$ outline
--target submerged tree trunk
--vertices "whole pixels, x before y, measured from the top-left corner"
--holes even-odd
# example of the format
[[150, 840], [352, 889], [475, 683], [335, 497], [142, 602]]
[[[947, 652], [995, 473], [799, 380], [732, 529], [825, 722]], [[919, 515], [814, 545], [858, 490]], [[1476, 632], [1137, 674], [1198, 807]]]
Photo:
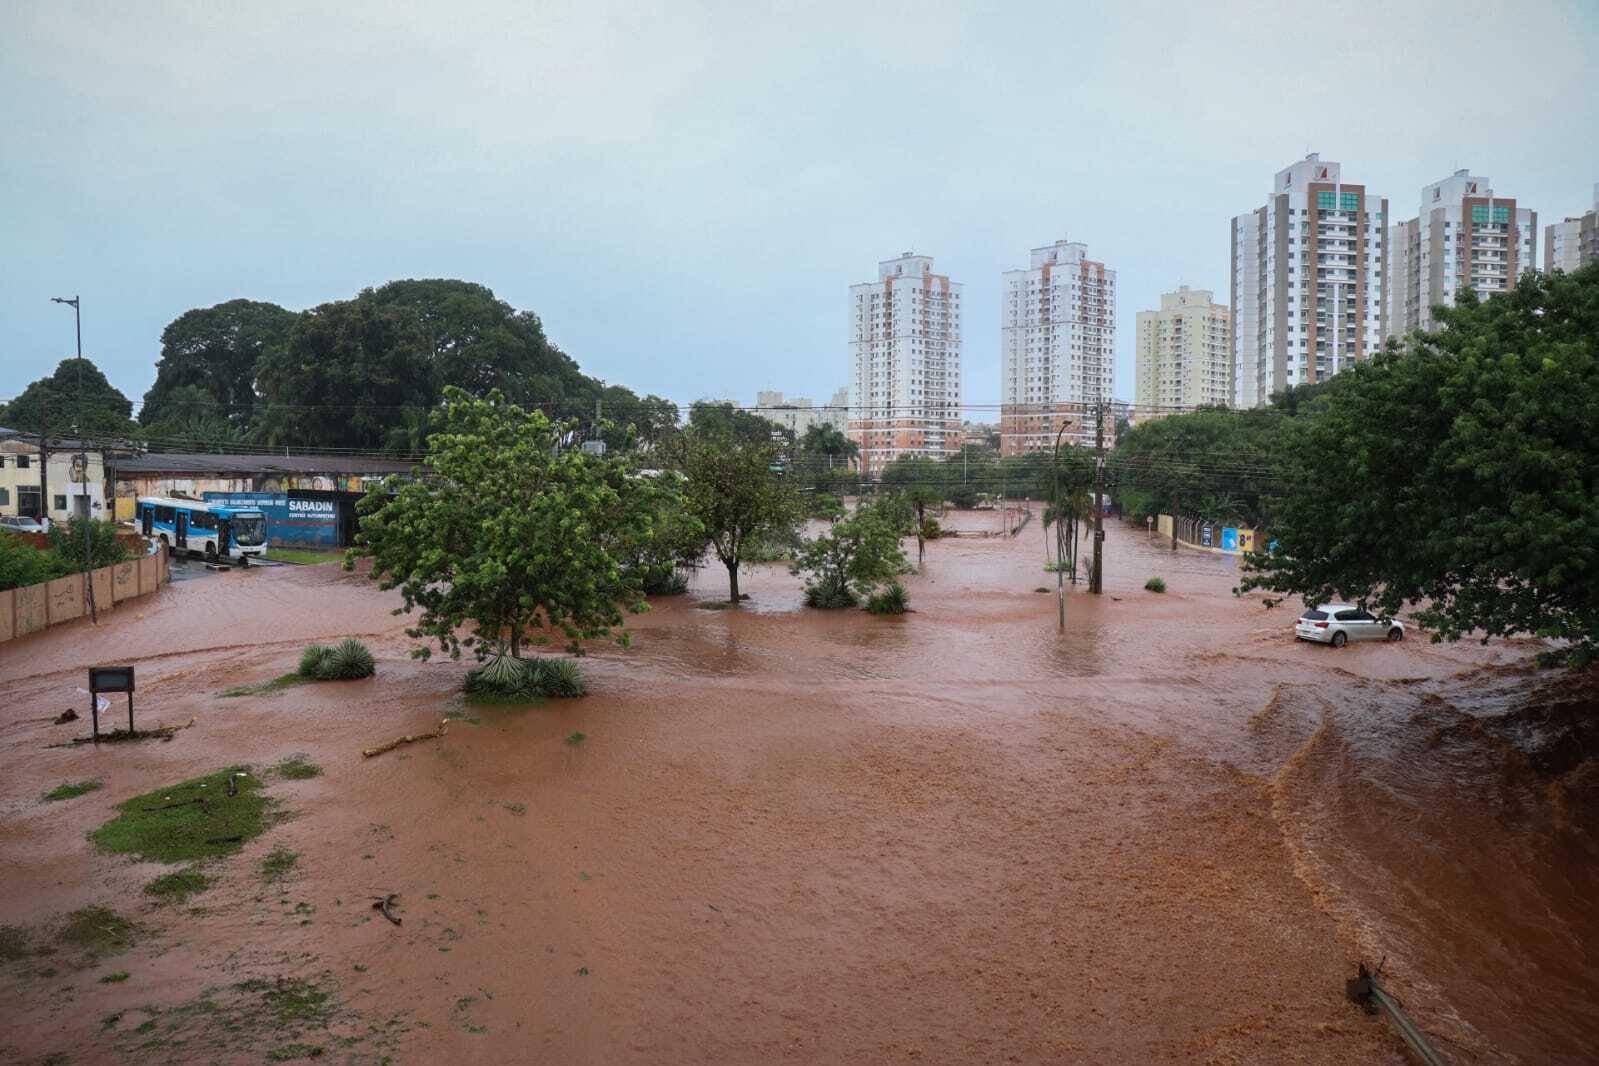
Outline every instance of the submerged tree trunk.
[[918, 503], [916, 508], [917, 522], [918, 560], [918, 569], [920, 570], [924, 567], [925, 555], [924, 530], [925, 518], [924, 505]]
[[729, 576], [730, 588], [730, 602], [736, 604], [740, 602], [740, 596], [738, 580], [738, 560], [726, 561]]

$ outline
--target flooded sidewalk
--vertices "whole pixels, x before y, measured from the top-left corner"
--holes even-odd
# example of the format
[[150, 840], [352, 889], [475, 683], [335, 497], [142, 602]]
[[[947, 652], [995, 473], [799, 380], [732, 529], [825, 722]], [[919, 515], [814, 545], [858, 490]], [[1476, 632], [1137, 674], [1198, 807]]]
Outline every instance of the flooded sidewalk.
[[[258, 1061], [284, 1049], [337, 1061], [610, 1062], [1407, 1062], [1393, 1035], [1342, 998], [1357, 960], [1379, 961], [1423, 1027], [1461, 1061], [1574, 1062], [1599, 1038], [1599, 976], [1583, 945], [1596, 942], [1593, 774], [1587, 764], [1535, 772], [1491, 723], [1535, 687], [1530, 645], [1362, 644], [1336, 649], [1294, 643], [1291, 613], [1236, 596], [1233, 558], [1169, 548], [1143, 531], [1108, 522], [1104, 596], [1070, 590], [1063, 634], [1036, 517], [1017, 536], [930, 541], [924, 573], [907, 579], [914, 613], [893, 619], [801, 608], [799, 579], [768, 565], [740, 581], [752, 598], [736, 611], [701, 608], [726, 595], [725, 574], [708, 567], [689, 592], [628, 621], [633, 647], [596, 646], [584, 663], [591, 695], [525, 709], [463, 705], [464, 663], [412, 661], [397, 598], [332, 565], [251, 570], [171, 586], [146, 609], [47, 632], [0, 649], [0, 924], [49, 944], [68, 914], [105, 906], [141, 927], [124, 951], [88, 959], [72, 948], [0, 958], [0, 988], [16, 1007], [0, 1030], [0, 1060]], [[238, 854], [207, 867], [211, 887], [176, 906], [144, 891], [168, 867], [98, 852], [85, 836], [131, 796], [240, 764], [260, 773], [280, 818]], [[50, 723], [78, 694], [87, 664], [135, 663], [141, 725], [194, 723], [166, 743], [64, 748], [76, 727]], [[325, 997], [299, 1036], [229, 1037], [196, 1002], [287, 981]], [[361, 637], [380, 658], [377, 677], [220, 700], [216, 693], [291, 672], [303, 645]], [[360, 750], [450, 717], [446, 736], [364, 761]], [[66, 802], [40, 801], [58, 784], [93, 779], [102, 787]], [[293, 755], [323, 771], [313, 778], [267, 773]], [[370, 902], [392, 892], [403, 924], [388, 923]], [[262, 874], [275, 848], [295, 856], [281, 877]]]

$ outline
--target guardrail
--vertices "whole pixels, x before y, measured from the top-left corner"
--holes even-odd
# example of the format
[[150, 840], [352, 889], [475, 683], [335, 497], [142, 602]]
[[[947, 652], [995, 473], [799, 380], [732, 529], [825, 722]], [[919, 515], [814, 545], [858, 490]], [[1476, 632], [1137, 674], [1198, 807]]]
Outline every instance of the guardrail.
[[1395, 1026], [1403, 1040], [1427, 1066], [1445, 1066], [1445, 1062], [1404, 1010], [1398, 999], [1380, 985], [1377, 979], [1381, 964], [1375, 974], [1361, 962], [1356, 977], [1346, 981], [1346, 996], [1361, 1005], [1370, 1013], [1384, 1012]]

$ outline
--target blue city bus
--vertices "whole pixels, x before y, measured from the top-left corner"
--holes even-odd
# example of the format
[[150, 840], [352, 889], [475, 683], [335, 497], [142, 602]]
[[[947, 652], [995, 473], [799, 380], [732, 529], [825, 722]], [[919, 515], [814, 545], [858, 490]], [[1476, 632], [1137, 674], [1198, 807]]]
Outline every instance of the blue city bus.
[[266, 549], [267, 534], [265, 514], [259, 509], [231, 507], [206, 501], [179, 498], [141, 497], [136, 500], [135, 519], [142, 534], [178, 554], [200, 553], [210, 562], [236, 560], [247, 566], [250, 558], [262, 555]]

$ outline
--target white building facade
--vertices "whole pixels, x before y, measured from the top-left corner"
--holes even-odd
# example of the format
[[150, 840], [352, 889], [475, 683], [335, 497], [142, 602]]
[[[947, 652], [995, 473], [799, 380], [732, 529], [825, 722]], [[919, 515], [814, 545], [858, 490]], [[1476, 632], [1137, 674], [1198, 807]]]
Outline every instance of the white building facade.
[[1231, 318], [1228, 306], [1214, 302], [1212, 291], [1180, 286], [1176, 292], [1162, 294], [1160, 309], [1141, 311], [1136, 315], [1135, 384], [1135, 406], [1146, 411], [1184, 409], [1202, 406], [1232, 406], [1232, 369]]
[[[1063, 428], [1063, 442], [1086, 445], [1095, 444], [1094, 406], [1112, 399], [1114, 384], [1115, 309], [1116, 274], [1102, 263], [1088, 258], [1086, 244], [1063, 240], [1031, 250], [1031, 267], [1002, 274], [1001, 319], [1002, 372], [1001, 455], [1052, 448]], [[1113, 422], [1106, 427], [1107, 444], [1113, 440]]]
[[908, 253], [879, 263], [877, 281], [850, 286], [851, 365], [849, 435], [859, 446], [863, 473], [872, 478], [901, 454], [943, 459], [959, 453], [961, 437], [961, 285], [933, 271], [933, 257]]
[[1385, 335], [1388, 303], [1384, 286], [1389, 228], [1387, 201], [1360, 184], [1343, 181], [1340, 163], [1323, 161], [1313, 154], [1277, 172], [1272, 193], [1263, 207], [1233, 219], [1231, 230], [1231, 303], [1234, 324], [1232, 346], [1234, 406], [1259, 407], [1282, 389], [1322, 381], [1379, 349]]
[[1544, 268], [1547, 273], [1557, 269], [1572, 273], [1587, 263], [1599, 261], [1599, 183], [1595, 183], [1593, 190], [1593, 207], [1581, 216], [1568, 217], [1545, 228]]
[[1459, 169], [1449, 177], [1422, 188], [1419, 216], [1393, 225], [1389, 232], [1390, 265], [1387, 289], [1387, 336], [1400, 336], [1416, 330], [1436, 330], [1435, 306], [1453, 306], [1461, 290], [1471, 287], [1480, 298], [1511, 290], [1521, 273], [1537, 268], [1537, 212], [1518, 206], [1516, 199], [1496, 196], [1488, 179]]
[[810, 398], [798, 397], [786, 398], [781, 391], [762, 390], [757, 393], [756, 413], [781, 426], [797, 439], [814, 426], [825, 425], [833, 427], [841, 433], [847, 433], [849, 418], [849, 391], [847, 387], [837, 390], [825, 406], [817, 407]]

